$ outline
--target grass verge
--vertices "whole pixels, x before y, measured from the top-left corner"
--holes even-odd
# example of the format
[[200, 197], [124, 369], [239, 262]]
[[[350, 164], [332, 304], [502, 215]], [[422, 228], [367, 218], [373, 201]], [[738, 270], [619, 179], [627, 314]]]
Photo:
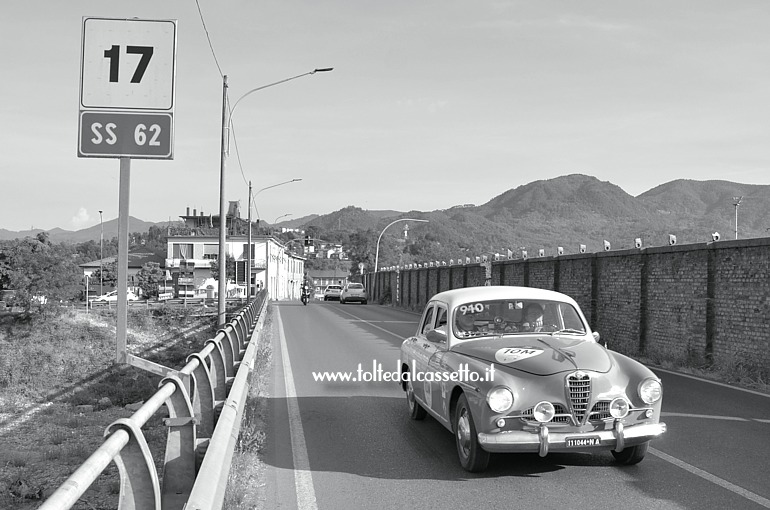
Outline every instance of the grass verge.
[[242, 418], [241, 426], [230, 470], [223, 508], [227, 510], [251, 510], [263, 508], [265, 500], [265, 482], [264, 477], [265, 465], [261, 458], [266, 439], [267, 405], [269, 397], [269, 383], [271, 374], [272, 352], [271, 344], [273, 336], [272, 329], [272, 309], [269, 305], [263, 329], [259, 336], [256, 361], [251, 376], [249, 391]]
[[[0, 445], [0, 509], [23, 510], [35, 508], [57, 488], [101, 445], [105, 428], [117, 419], [129, 417], [134, 411], [124, 406], [146, 401], [157, 389], [160, 377], [126, 365], [115, 365], [116, 310], [95, 310], [88, 314], [70, 309], [48, 310], [45, 315], [32, 315], [20, 320], [8, 316], [0, 321]], [[128, 350], [133, 354], [173, 368], [182, 368], [186, 355], [198, 351], [215, 332], [215, 318], [196, 316], [198, 309], [128, 309]], [[73, 508], [80, 509], [117, 508], [119, 489], [118, 470], [112, 463]], [[161, 424], [166, 409], [162, 407], [143, 429], [160, 474], [165, 451], [166, 429]]]

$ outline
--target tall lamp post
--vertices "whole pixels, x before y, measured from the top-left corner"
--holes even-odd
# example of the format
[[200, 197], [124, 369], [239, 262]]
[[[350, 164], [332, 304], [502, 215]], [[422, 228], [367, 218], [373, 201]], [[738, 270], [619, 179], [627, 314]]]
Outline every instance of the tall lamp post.
[[99, 210], [101, 231], [100, 234], [100, 292], [99, 296], [103, 295], [103, 210]]
[[297, 178], [262, 188], [252, 195], [252, 186], [251, 181], [249, 181], [248, 214], [248, 238], [247, 261], [246, 275], [247, 287], [247, 296], [251, 297], [251, 281], [252, 251], [252, 218], [251, 214], [252, 208], [252, 199], [262, 191], [271, 188], [295, 182], [301, 181], [301, 178]]
[[377, 241], [376, 252], [375, 265], [374, 270], [375, 274], [378, 270], [379, 245], [383, 234], [390, 226], [396, 223], [404, 221], [425, 222], [429, 222], [429, 220], [416, 219], [410, 218], [403, 218], [394, 221], [387, 225], [382, 231], [379, 236]]
[[218, 257], [219, 265], [218, 308], [218, 325], [223, 326], [225, 323], [226, 303], [226, 222], [225, 177], [226, 160], [229, 143], [229, 130], [233, 115], [239, 103], [246, 97], [254, 92], [305, 76], [314, 74], [318, 72], [330, 72], [334, 68], [318, 68], [311, 71], [252, 89], [243, 94], [233, 105], [232, 109], [228, 112], [227, 91], [228, 87], [227, 80], [227, 75], [223, 75], [223, 93], [221, 139], [220, 180], [220, 224]]
[[733, 197], [734, 202], [733, 204], [735, 208], [735, 238], [737, 241], [738, 237], [738, 209], [741, 202], [743, 198], [743, 196], [737, 196]]

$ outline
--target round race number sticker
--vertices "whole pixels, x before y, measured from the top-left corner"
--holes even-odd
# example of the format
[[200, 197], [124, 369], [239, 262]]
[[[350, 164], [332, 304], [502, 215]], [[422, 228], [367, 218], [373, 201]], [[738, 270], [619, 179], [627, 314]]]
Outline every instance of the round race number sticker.
[[544, 352], [544, 349], [526, 347], [522, 348], [517, 347], [515, 348], [503, 348], [498, 350], [495, 354], [495, 359], [500, 363], [505, 364], [519, 361], [536, 356]]

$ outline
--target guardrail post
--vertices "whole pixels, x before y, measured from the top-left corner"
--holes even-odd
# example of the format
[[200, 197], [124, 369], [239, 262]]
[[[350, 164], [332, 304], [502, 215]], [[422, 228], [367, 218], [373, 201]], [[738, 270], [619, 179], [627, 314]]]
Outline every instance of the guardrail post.
[[223, 328], [218, 330], [216, 334], [223, 333], [224, 338], [221, 344], [224, 350], [226, 365], [226, 373], [227, 377], [234, 377], [234, 369], [235, 363], [241, 359], [240, 348], [237, 344], [237, 337], [234, 341], [227, 326], [233, 327], [229, 324]]
[[241, 331], [241, 337], [240, 344], [245, 345], [248, 340], [248, 333], [249, 335], [247, 320], [245, 314], [245, 312], [241, 312], [237, 318], [237, 322]]
[[107, 427], [104, 434], [105, 438], [111, 436], [117, 429], [125, 431], [129, 436], [127, 444], [117, 453], [113, 459], [119, 470], [120, 478], [120, 493], [118, 509], [123, 510], [161, 509], [161, 497], [158, 477], [154, 462], [145, 438], [140, 428], [130, 419], [124, 418], [115, 421]]
[[224, 401], [227, 395], [227, 388], [226, 383], [227, 375], [225, 367], [228, 363], [232, 363], [232, 358], [228, 360], [223, 352], [223, 346], [214, 339], [210, 339], [205, 344], [213, 343], [214, 349], [210, 355], [211, 361], [210, 372], [214, 390], [214, 396], [215, 402]]
[[188, 498], [195, 481], [196, 471], [196, 431], [195, 427], [196, 421], [188, 394], [182, 381], [176, 376], [169, 376], [160, 381], [160, 387], [171, 381], [177, 388], [165, 402], [170, 415], [164, 422], [168, 429], [164, 466], [162, 496], [162, 506], [164, 510], [182, 509]]
[[210, 372], [205, 360], [199, 353], [194, 353], [187, 357], [188, 362], [192, 359], [196, 359], [199, 364], [192, 373], [194, 384], [194, 390], [192, 393], [192, 405], [195, 416], [199, 421], [199, 426], [198, 431], [201, 436], [209, 438], [213, 432], [215, 419], [214, 414], [215, 401], [214, 392], [214, 387]]

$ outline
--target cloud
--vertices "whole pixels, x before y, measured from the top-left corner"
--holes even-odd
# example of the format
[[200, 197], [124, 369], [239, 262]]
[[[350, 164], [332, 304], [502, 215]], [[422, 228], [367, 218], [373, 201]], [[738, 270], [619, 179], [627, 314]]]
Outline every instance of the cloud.
[[72, 226], [77, 230], [82, 228], [88, 224], [92, 220], [86, 208], [82, 207], [78, 211], [75, 216], [72, 217], [71, 222]]

